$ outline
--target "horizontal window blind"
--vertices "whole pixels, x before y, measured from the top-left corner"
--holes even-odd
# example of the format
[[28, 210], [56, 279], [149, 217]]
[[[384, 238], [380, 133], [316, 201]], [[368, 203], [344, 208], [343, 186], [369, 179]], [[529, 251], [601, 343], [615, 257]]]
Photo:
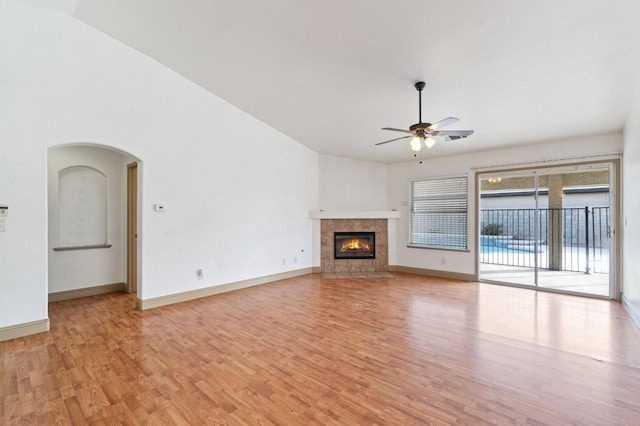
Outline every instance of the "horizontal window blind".
[[468, 181], [467, 176], [459, 177], [410, 181], [410, 208], [411, 212], [410, 227], [410, 245], [440, 248], [467, 249], [467, 201]]

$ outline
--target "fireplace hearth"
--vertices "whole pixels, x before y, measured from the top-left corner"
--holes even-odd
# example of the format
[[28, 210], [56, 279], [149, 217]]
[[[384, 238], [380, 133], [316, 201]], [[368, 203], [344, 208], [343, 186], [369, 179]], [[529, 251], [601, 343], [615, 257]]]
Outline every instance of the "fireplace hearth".
[[375, 232], [334, 232], [334, 259], [375, 259]]

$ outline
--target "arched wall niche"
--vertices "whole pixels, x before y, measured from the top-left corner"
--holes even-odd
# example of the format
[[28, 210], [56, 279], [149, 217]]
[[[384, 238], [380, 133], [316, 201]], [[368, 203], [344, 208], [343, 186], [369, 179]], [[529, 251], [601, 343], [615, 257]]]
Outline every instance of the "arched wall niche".
[[58, 247], [74, 247], [108, 245], [107, 232], [107, 177], [105, 173], [93, 167], [81, 165], [65, 167], [58, 172]]

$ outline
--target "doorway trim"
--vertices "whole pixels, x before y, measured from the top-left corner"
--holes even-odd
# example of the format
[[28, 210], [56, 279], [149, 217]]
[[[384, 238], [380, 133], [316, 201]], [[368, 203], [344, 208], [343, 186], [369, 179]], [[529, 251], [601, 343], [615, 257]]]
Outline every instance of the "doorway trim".
[[138, 262], [138, 247], [137, 243], [138, 235], [138, 166], [138, 162], [134, 162], [127, 164], [127, 222], [127, 258], [126, 291], [129, 293], [137, 293]]

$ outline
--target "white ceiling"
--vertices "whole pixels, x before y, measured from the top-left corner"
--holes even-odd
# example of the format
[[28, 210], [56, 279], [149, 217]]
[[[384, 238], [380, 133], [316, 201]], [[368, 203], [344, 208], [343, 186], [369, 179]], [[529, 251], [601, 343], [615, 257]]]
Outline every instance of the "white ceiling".
[[[414, 157], [406, 140], [375, 147], [374, 143], [403, 135], [379, 130], [385, 126], [406, 128], [417, 121], [417, 94], [412, 84], [420, 79], [428, 82], [423, 95], [423, 121], [434, 122], [451, 115], [462, 120], [450, 129], [473, 129], [476, 133], [468, 139], [439, 143], [423, 155], [434, 157], [622, 129], [631, 105], [640, 87], [640, 0], [560, 0], [517, 1], [507, 0], [269, 0], [77, 0], [73, 16], [138, 50], [319, 153], [386, 163], [409, 161]], [[246, 135], [238, 128], [238, 142], [260, 143], [260, 135]], [[68, 8], [72, 0], [56, 0]]]

